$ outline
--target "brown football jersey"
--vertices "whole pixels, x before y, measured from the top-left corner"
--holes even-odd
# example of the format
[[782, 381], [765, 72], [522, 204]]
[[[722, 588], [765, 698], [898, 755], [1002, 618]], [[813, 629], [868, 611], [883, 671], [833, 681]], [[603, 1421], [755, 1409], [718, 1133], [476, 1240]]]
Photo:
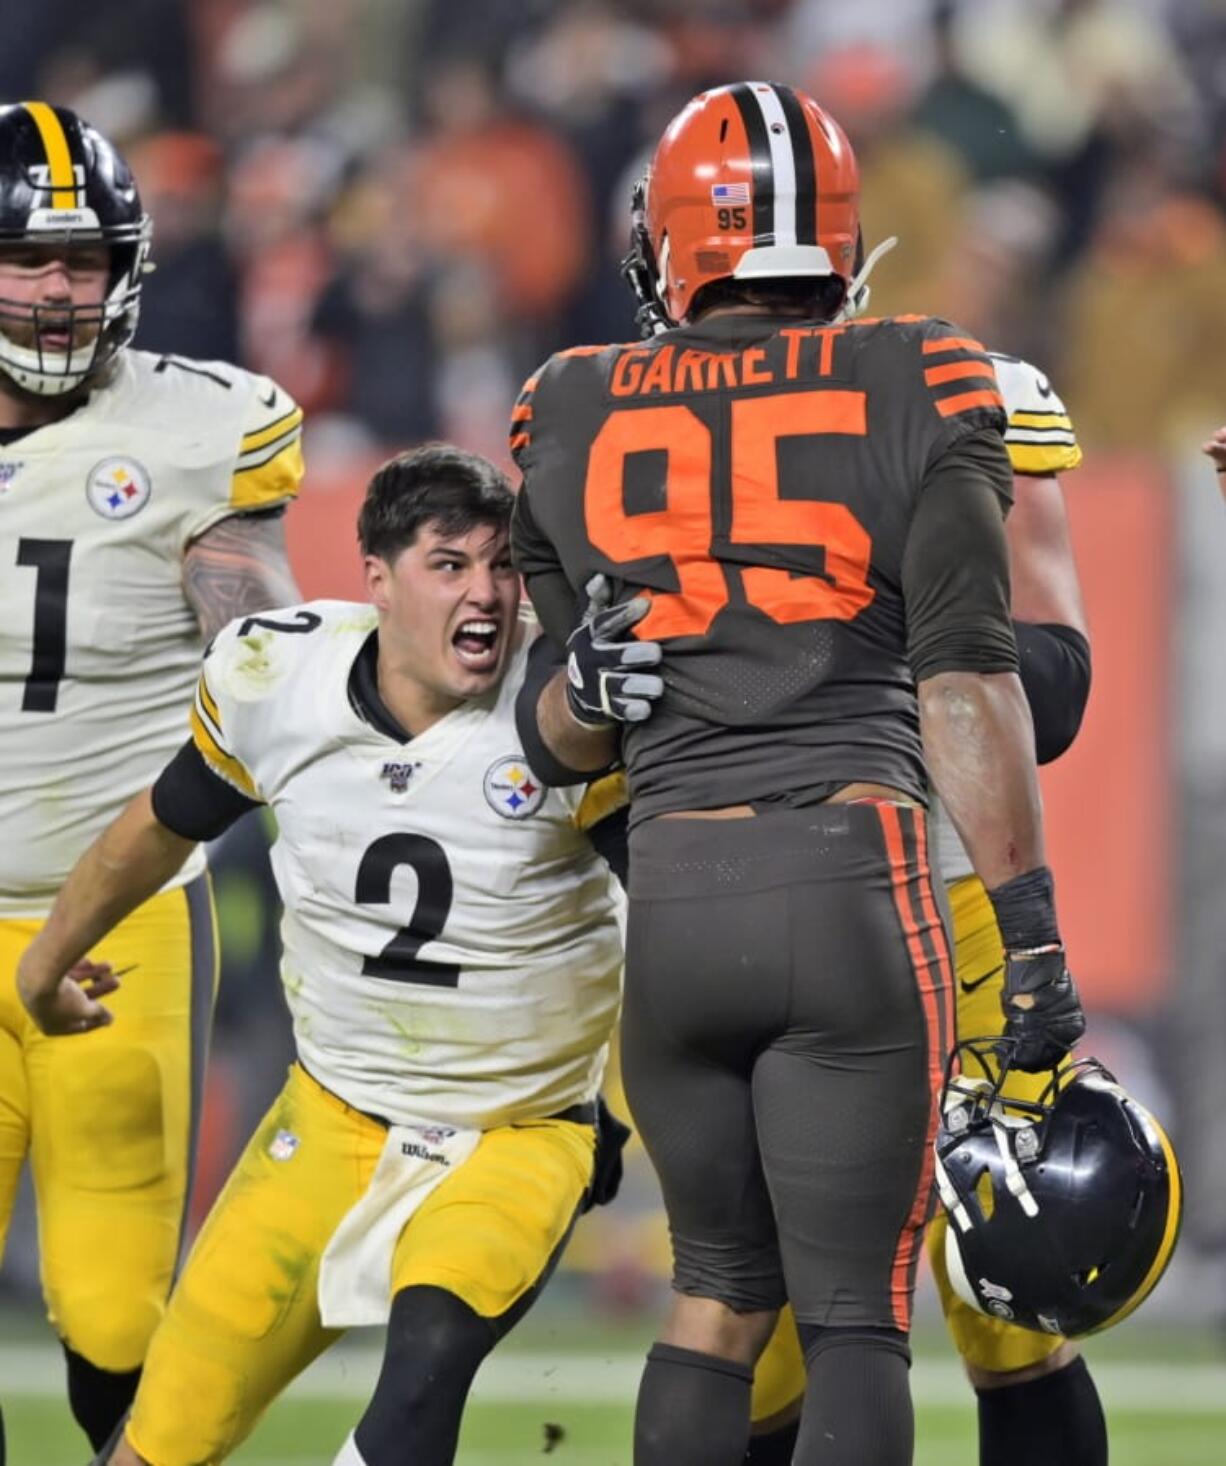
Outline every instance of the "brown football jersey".
[[[723, 314], [637, 344], [582, 348], [556, 354], [525, 387], [513, 413], [511, 448], [524, 476], [513, 529], [515, 554], [529, 585], [562, 572], [580, 608], [584, 584], [598, 571], [610, 576], [617, 600], [646, 591], [653, 604], [635, 631], [664, 645], [665, 698], [650, 720], [626, 729], [625, 752], [636, 819], [665, 811], [759, 801], [811, 802], [852, 781], [873, 781], [925, 798], [903, 562], [915, 513], [933, 468], [965, 438], [1001, 435], [1006, 421], [992, 363], [979, 343], [945, 320], [915, 316], [826, 326], [759, 316]], [[1007, 498], [1008, 471], [1002, 442], [996, 494]], [[1010, 670], [1011, 649], [978, 669]], [[544, 620], [555, 639], [570, 629]]]

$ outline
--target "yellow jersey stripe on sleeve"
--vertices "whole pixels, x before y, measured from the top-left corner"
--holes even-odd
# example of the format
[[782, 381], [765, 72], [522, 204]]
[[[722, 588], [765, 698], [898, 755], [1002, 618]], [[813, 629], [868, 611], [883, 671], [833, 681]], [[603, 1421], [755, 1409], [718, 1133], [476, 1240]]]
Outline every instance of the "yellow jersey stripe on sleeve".
[[219, 736], [221, 731], [221, 720], [220, 711], [207, 685], [206, 679], [202, 676], [198, 681], [197, 688], [197, 695], [203, 710]]
[[628, 791], [625, 773], [619, 770], [594, 780], [588, 785], [573, 818], [576, 828], [581, 831], [587, 831], [628, 803]]
[[1019, 410], [1011, 414], [1008, 426], [1028, 429], [1061, 431], [1068, 434], [1073, 434], [1073, 426], [1068, 414], [1062, 413]]
[[230, 502], [231, 508], [239, 511], [270, 506], [294, 497], [298, 493], [305, 469], [300, 436], [296, 431], [294, 437], [265, 461], [237, 469], [232, 480]]
[[190, 711], [190, 724], [194, 744], [212, 770], [250, 799], [263, 802], [254, 781], [241, 762], [221, 747], [201, 714], [198, 703]]
[[1006, 446], [1014, 473], [1023, 475], [1044, 476], [1075, 469], [1082, 462], [1082, 450], [1077, 444], [1018, 442], [1006, 439]]
[[264, 446], [290, 431], [301, 426], [303, 419], [303, 410], [295, 406], [290, 412], [262, 427], [245, 434], [240, 441], [240, 455], [244, 455]]

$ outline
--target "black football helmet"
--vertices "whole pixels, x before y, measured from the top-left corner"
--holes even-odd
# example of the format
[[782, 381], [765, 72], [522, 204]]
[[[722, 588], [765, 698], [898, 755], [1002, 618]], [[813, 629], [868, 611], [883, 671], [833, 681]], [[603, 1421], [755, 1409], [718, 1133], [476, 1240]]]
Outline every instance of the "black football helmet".
[[[0, 251], [13, 244], [104, 243], [110, 251], [108, 294], [100, 306], [31, 305], [0, 297], [0, 370], [26, 391], [41, 395], [62, 395], [102, 369], [132, 339], [137, 326], [142, 278], [147, 266], [152, 224], [142, 206], [130, 169], [112, 145], [97, 131], [66, 108], [39, 102], [25, 102], [0, 108]], [[72, 344], [67, 351], [44, 349], [39, 336], [40, 316], [55, 322], [57, 331], [72, 330]], [[20, 327], [21, 342], [13, 339], [13, 327]]]
[[936, 1148], [936, 1176], [940, 1198], [949, 1216], [945, 1260], [955, 1291], [977, 1310], [1033, 1330], [1073, 1337], [1110, 1327], [1134, 1310], [1155, 1288], [1175, 1248], [1181, 1217], [1182, 1183], [1172, 1143], [1152, 1114], [1127, 1094], [1097, 1059], [1084, 1058], [1057, 1069], [1039, 1102], [1014, 1101], [1000, 1092], [1008, 1067], [1007, 1044], [982, 1038], [958, 1045], [946, 1076]]

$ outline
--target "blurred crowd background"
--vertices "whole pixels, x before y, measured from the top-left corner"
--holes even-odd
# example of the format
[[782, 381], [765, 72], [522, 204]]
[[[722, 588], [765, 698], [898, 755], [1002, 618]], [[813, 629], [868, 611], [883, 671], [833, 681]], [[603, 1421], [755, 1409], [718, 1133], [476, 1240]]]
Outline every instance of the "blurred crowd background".
[[[359, 595], [353, 512], [370, 469], [393, 449], [440, 437], [506, 462], [506, 419], [520, 383], [552, 349], [633, 336], [632, 306], [616, 270], [626, 246], [630, 189], [666, 119], [703, 86], [757, 76], [804, 87], [842, 121], [861, 158], [865, 240], [901, 239], [874, 273], [872, 311], [948, 315], [991, 347], [1038, 363], [1069, 405], [1087, 460], [1065, 483], [1095, 641], [1095, 688], [1082, 742], [1046, 776], [1053, 854], [1071, 956], [1093, 1015], [1088, 1043], [1168, 1119], [1186, 1164], [1189, 1200], [1181, 1267], [1150, 1308], [1226, 1317], [1226, 669], [1225, 513], [1199, 443], [1226, 415], [1226, 0], [324, 0], [42, 0], [5, 7], [0, 98], [41, 97], [76, 108], [126, 151], [156, 226], [139, 346], [233, 361], [274, 376], [307, 410], [307, 485], [289, 520], [294, 562], [306, 594]], [[214, 851], [225, 954], [198, 1212], [278, 1081], [290, 1046], [276, 975], [276, 915], [264, 858], [268, 829], [249, 818]], [[616, 1215], [589, 1218], [570, 1256], [609, 1305], [633, 1307], [653, 1285], [667, 1249], [649, 1172], [638, 1156]], [[34, 1278], [29, 1221], [10, 1246], [8, 1287], [28, 1287]]]

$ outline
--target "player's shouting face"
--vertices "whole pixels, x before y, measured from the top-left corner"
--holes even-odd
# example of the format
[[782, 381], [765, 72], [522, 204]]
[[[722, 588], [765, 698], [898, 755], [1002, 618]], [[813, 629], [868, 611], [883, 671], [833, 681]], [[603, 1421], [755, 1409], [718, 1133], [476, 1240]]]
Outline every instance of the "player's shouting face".
[[436, 522], [427, 522], [390, 563], [378, 555], [367, 558], [368, 585], [374, 602], [385, 615], [380, 628], [381, 651], [393, 661], [397, 675], [412, 679], [441, 701], [459, 701], [494, 688], [503, 674], [517, 618], [520, 585], [511, 564], [507, 529], [482, 523], [462, 533], [442, 534]]

